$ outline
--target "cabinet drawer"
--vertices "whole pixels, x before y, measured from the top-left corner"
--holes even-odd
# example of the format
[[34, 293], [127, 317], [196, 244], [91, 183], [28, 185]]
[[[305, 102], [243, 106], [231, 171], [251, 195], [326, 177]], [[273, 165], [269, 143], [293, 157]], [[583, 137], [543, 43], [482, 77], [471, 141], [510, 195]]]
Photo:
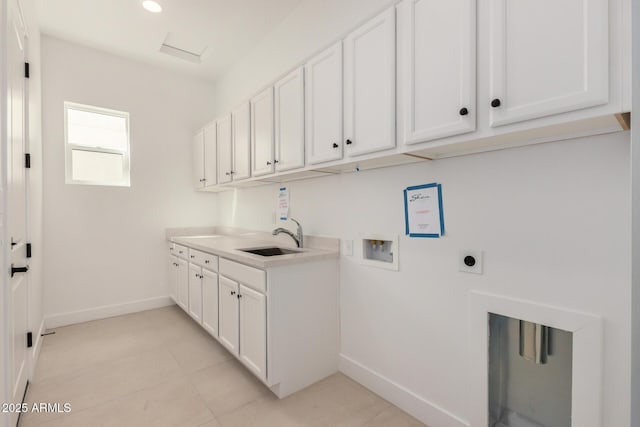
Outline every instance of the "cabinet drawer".
[[214, 272], [218, 272], [218, 257], [204, 252], [193, 249], [189, 249], [189, 259], [191, 263], [204, 267]]
[[219, 259], [219, 271], [222, 276], [233, 279], [262, 293], [266, 293], [266, 272], [258, 269], [241, 264], [225, 259]]
[[174, 244], [174, 247], [173, 254], [183, 259], [188, 259], [188, 248], [184, 246], [176, 244]]

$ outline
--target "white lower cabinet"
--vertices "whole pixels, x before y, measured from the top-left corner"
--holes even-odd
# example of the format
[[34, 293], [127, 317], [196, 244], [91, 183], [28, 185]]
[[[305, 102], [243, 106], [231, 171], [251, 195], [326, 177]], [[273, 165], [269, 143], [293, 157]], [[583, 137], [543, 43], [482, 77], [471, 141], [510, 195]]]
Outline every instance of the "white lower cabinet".
[[239, 335], [240, 339], [239, 348], [239, 356], [241, 361], [261, 379], [265, 382], [267, 377], [266, 358], [266, 352], [267, 340], [266, 333], [267, 329], [266, 324], [266, 296], [241, 284], [238, 296], [239, 304]]
[[200, 324], [202, 321], [202, 268], [194, 264], [189, 264], [189, 274], [188, 285], [189, 289], [188, 296], [188, 314]]
[[178, 257], [177, 264], [177, 303], [183, 310], [188, 311], [189, 294], [188, 290], [189, 276], [189, 265], [187, 261]]
[[168, 278], [168, 282], [169, 294], [173, 301], [177, 303], [177, 291], [178, 269], [178, 258], [173, 254], [174, 250], [174, 245], [170, 243], [169, 248], [169, 253], [167, 266], [168, 268], [167, 272]]
[[215, 337], [218, 337], [218, 313], [219, 307], [218, 284], [218, 274], [203, 267], [202, 272], [202, 327]]
[[325, 259], [264, 269], [256, 268], [190, 248], [175, 246], [170, 259], [176, 285], [176, 303], [237, 358], [281, 399], [338, 371], [338, 324], [337, 259]]
[[221, 343], [230, 351], [238, 357], [239, 335], [239, 329], [238, 314], [239, 310], [237, 297], [239, 288], [238, 283], [223, 276], [219, 276], [219, 338]]

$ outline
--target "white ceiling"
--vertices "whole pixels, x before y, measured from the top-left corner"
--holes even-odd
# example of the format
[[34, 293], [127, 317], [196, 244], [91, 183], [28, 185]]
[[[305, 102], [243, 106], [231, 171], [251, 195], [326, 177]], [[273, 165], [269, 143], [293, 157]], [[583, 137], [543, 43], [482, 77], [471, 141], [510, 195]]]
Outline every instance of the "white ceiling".
[[[214, 80], [230, 66], [250, 51], [263, 37], [286, 17], [302, 0], [157, 0], [163, 7], [163, 12], [157, 15], [142, 9], [141, 0], [36, 0], [40, 27], [42, 33], [76, 43], [210, 80]], [[158, 50], [169, 33], [172, 42], [196, 49], [206, 46], [201, 63], [196, 64], [170, 56]]]

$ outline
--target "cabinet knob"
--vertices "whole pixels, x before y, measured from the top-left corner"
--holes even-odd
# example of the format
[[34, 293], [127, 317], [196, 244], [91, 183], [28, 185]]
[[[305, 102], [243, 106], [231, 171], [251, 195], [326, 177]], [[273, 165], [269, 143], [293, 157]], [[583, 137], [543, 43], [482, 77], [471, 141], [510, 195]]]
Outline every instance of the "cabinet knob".
[[209, 264], [211, 262], [209, 260], [205, 260], [205, 264]]
[[464, 107], [459, 110], [459, 112], [460, 116], [464, 116], [468, 115], [469, 112], [467, 108], [465, 107]]
[[351, 145], [353, 142], [349, 139], [346, 140], [346, 145]]
[[191, 259], [195, 258], [195, 255], [190, 255], [190, 257]]
[[274, 162], [275, 164], [279, 163], [279, 160], [274, 160]]
[[340, 146], [336, 143], [333, 143], [333, 148], [337, 148]]
[[491, 101], [491, 107], [495, 108], [500, 107], [501, 103], [501, 100], [497, 98]]
[[267, 161], [266, 164], [266, 165], [270, 165], [273, 163], [271, 161]]
[[226, 172], [225, 174], [226, 176], [230, 176], [232, 174], [230, 172]]
[[231, 295], [235, 295], [237, 293], [235, 291], [231, 291]]
[[240, 294], [238, 294], [237, 297], [239, 299], [243, 296]]

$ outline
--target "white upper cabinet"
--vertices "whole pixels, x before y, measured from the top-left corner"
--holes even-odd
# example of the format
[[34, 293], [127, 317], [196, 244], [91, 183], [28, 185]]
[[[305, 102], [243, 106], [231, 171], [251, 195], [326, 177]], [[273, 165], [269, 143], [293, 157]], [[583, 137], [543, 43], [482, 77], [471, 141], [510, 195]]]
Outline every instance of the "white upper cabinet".
[[250, 103], [251, 113], [251, 168], [252, 176], [260, 176], [270, 174], [274, 172], [274, 105], [273, 88], [270, 87], [251, 99]]
[[608, 43], [608, 0], [522, 0], [514, 1], [490, 0], [490, 99], [481, 100], [491, 106], [490, 119], [491, 126], [497, 126], [546, 116], [608, 103], [608, 68], [609, 64]]
[[192, 142], [193, 146], [192, 148], [193, 152], [193, 183], [195, 188], [198, 189], [204, 187], [205, 164], [204, 143], [204, 128], [195, 135]]
[[399, 18], [403, 25], [401, 44], [402, 50], [400, 69], [403, 89], [404, 143], [412, 144], [468, 132], [475, 130], [476, 122], [475, 94], [476, 90], [475, 58], [476, 28], [475, 0], [404, 0], [399, 10]]
[[231, 114], [227, 114], [218, 120], [216, 124], [217, 130], [217, 138], [218, 176], [218, 184], [230, 183], [232, 179], [233, 165], [232, 134], [232, 123]]
[[306, 77], [305, 86], [306, 120], [305, 138], [306, 146], [307, 164], [314, 164], [341, 159], [343, 155], [343, 146], [342, 142], [343, 132], [343, 74], [342, 41], [338, 43], [308, 61], [305, 67]]
[[193, 175], [194, 185], [196, 189], [217, 185], [217, 146], [216, 123], [214, 122], [207, 125], [196, 134], [193, 139]]
[[275, 98], [275, 142], [276, 150], [275, 163], [276, 171], [281, 172], [304, 167], [304, 143], [305, 139], [304, 130], [304, 68], [299, 68], [274, 84]]
[[231, 114], [232, 118], [233, 164], [232, 179], [235, 181], [251, 177], [250, 158], [251, 135], [250, 122], [250, 104], [247, 102], [234, 109]]
[[383, 150], [395, 147], [396, 143], [395, 115], [396, 95], [396, 45], [395, 6], [348, 35], [344, 41], [344, 139], [346, 155], [354, 156]]
[[212, 122], [204, 128], [204, 175], [203, 180], [205, 187], [213, 186], [217, 184], [217, 138], [216, 123]]

